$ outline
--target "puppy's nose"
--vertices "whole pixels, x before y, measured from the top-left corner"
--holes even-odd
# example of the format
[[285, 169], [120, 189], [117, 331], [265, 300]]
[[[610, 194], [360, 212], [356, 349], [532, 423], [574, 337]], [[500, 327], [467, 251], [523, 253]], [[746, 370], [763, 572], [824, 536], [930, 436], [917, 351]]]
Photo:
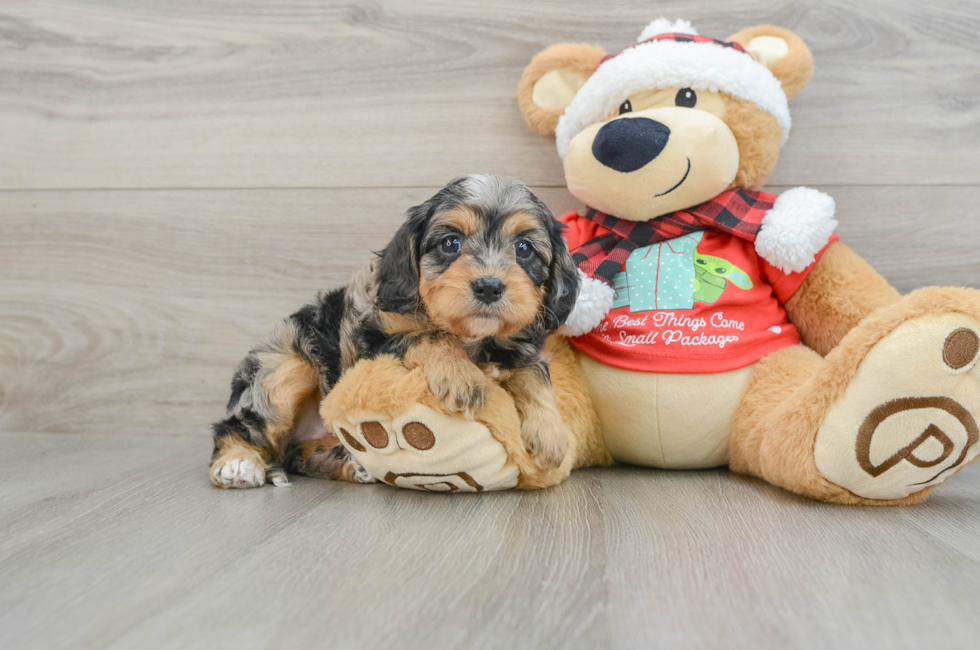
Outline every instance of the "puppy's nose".
[[666, 125], [648, 118], [630, 118], [614, 119], [600, 128], [593, 142], [592, 151], [595, 158], [604, 165], [617, 171], [627, 173], [640, 169], [658, 156], [666, 146], [670, 135], [670, 130]]
[[473, 281], [472, 286], [472, 291], [477, 299], [486, 304], [491, 304], [499, 300], [505, 292], [505, 285], [499, 278], [493, 277], [482, 277]]

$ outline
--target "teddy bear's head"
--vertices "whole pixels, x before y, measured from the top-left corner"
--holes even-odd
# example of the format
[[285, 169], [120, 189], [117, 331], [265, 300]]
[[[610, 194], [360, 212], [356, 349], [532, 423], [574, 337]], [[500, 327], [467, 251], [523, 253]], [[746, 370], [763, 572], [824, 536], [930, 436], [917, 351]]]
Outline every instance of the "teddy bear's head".
[[766, 25], [746, 29], [722, 41], [699, 36], [687, 21], [657, 20], [646, 26], [636, 45], [610, 57], [601, 48], [583, 44], [555, 44], [537, 55], [525, 69], [519, 87], [519, 103], [528, 125], [542, 135], [555, 135], [570, 192], [588, 206], [623, 219], [643, 221], [701, 204], [732, 187], [759, 189], [777, 164], [778, 150], [789, 134], [790, 120], [787, 100], [805, 87], [813, 72], [812, 56], [804, 41], [788, 30]]

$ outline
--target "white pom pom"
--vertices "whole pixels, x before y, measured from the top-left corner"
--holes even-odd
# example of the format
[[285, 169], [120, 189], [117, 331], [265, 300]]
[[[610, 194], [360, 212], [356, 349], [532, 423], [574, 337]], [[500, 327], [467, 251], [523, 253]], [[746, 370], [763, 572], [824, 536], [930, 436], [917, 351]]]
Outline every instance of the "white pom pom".
[[642, 42], [660, 34], [671, 33], [677, 33], [693, 35], [698, 35], [697, 31], [692, 25], [690, 21], [684, 20], [671, 21], [662, 17], [654, 20], [645, 27], [636, 42]]
[[762, 221], [762, 228], [755, 241], [755, 249], [761, 257], [785, 273], [800, 272], [813, 263], [816, 253], [826, 246], [838, 223], [834, 217], [836, 206], [832, 197], [815, 189], [798, 187], [786, 191], [779, 196]]
[[601, 323], [612, 307], [615, 290], [604, 282], [586, 276], [580, 269], [579, 272], [581, 287], [575, 305], [564, 325], [559, 328], [558, 333], [570, 337], [578, 336], [589, 332]]

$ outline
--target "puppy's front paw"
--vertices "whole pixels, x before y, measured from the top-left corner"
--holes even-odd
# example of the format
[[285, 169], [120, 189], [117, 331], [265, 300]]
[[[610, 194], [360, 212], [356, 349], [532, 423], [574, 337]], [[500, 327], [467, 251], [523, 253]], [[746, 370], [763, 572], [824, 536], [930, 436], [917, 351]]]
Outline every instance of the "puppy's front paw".
[[427, 378], [430, 390], [436, 398], [443, 402], [447, 410], [455, 412], [466, 412], [470, 413], [480, 410], [489, 398], [492, 386], [491, 382], [475, 365], [470, 368], [456, 368], [454, 372], [434, 371], [427, 372]]
[[212, 482], [219, 487], [226, 488], [250, 488], [259, 487], [265, 484], [265, 468], [251, 460], [244, 460], [233, 458], [218, 459], [212, 466], [210, 473]]
[[557, 422], [542, 418], [533, 417], [523, 420], [522, 425], [522, 434], [527, 448], [538, 466], [543, 469], [553, 469], [559, 467], [567, 454], [569, 446], [570, 432], [561, 421]]

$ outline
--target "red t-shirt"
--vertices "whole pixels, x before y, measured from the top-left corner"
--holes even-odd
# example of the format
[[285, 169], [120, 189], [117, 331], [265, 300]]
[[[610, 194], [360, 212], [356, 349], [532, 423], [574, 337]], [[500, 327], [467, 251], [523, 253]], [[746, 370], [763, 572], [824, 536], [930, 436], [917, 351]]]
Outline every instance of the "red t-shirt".
[[[569, 339], [577, 350], [603, 363], [628, 370], [664, 373], [715, 373], [748, 366], [771, 352], [799, 343], [799, 332], [788, 320], [783, 304], [794, 295], [827, 247], [839, 238], [834, 234], [807, 270], [786, 274], [759, 257], [752, 242], [727, 234], [704, 230], [634, 251], [616, 278], [616, 296], [613, 307], [601, 323], [589, 333]], [[564, 235], [571, 250], [609, 230], [570, 211], [559, 219], [567, 226]]]

